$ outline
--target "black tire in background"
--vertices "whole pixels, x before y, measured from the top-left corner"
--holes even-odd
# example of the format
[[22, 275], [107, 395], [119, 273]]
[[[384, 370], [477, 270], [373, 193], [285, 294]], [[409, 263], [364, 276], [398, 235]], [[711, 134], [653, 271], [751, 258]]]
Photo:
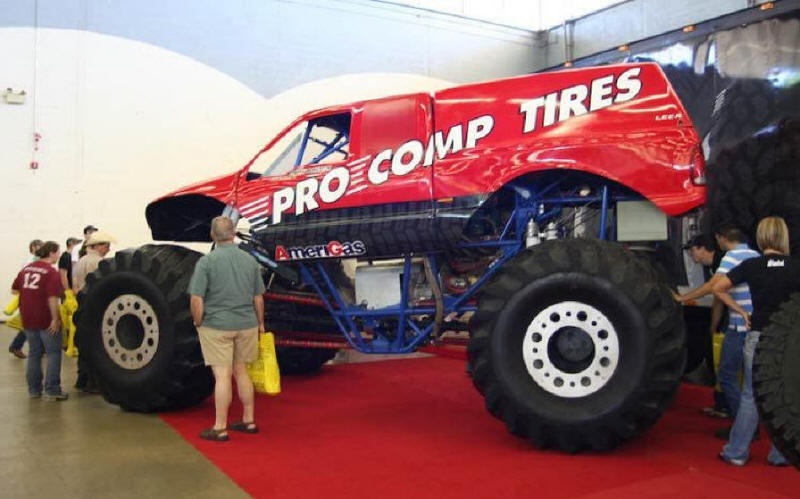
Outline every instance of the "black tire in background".
[[789, 226], [792, 248], [800, 248], [800, 166], [800, 119], [788, 119], [720, 152], [707, 166], [709, 184], [708, 193], [708, 222], [705, 229], [710, 232], [721, 223], [733, 223], [738, 225], [751, 237], [751, 242], [755, 243], [755, 231], [758, 223], [763, 217], [776, 215], [784, 218]]
[[[488, 411], [505, 422], [510, 433], [530, 440], [538, 448], [555, 448], [570, 452], [585, 449], [608, 450], [640, 434], [653, 425], [670, 403], [677, 389], [685, 361], [684, 334], [680, 308], [672, 298], [667, 286], [658, 282], [652, 269], [639, 258], [613, 243], [589, 240], [563, 240], [546, 242], [528, 249], [504, 265], [478, 295], [478, 309], [470, 322], [469, 365], [476, 388], [484, 395]], [[604, 341], [615, 341], [619, 355], [605, 379], [594, 378], [600, 371], [592, 372], [603, 360]], [[561, 349], [560, 340], [590, 338], [594, 345], [573, 351]], [[562, 326], [544, 342], [539, 327], [554, 330], [561, 319], [563, 324], [580, 322], [580, 328]], [[577, 381], [592, 392], [580, 395], [581, 388], [556, 383], [566, 371], [563, 379]], [[551, 307], [569, 306], [570, 318], [550, 313]], [[532, 346], [537, 358], [531, 363], [526, 349]], [[611, 324], [610, 331], [595, 331], [605, 322]]]
[[714, 108], [715, 99], [720, 82], [720, 78], [715, 68], [707, 66], [701, 74], [695, 72], [694, 67], [684, 64], [678, 65], [665, 65], [661, 66], [670, 83], [680, 99], [700, 137], [704, 137], [711, 127], [711, 118]]
[[141, 412], [167, 411], [195, 405], [209, 396], [213, 389], [213, 377], [210, 369], [204, 365], [198, 336], [191, 319], [188, 296], [186, 290], [196, 262], [202, 254], [185, 248], [168, 245], [147, 245], [135, 250], [118, 252], [114, 258], [101, 261], [98, 269], [87, 277], [86, 288], [78, 295], [79, 311], [76, 315], [76, 336], [80, 353], [89, 364], [105, 399], [127, 410]]
[[760, 414], [771, 440], [793, 466], [800, 469], [800, 361], [800, 294], [794, 294], [789, 301], [783, 304], [778, 312], [772, 315], [770, 323], [761, 336], [754, 361], [754, 389]]
[[774, 122], [780, 115], [777, 105], [780, 96], [779, 91], [768, 80], [754, 79], [737, 79], [720, 91], [716, 98], [714, 110], [711, 119], [708, 142], [712, 152], [709, 159], [713, 160], [717, 152], [736, 145], [746, 138], [751, 137], [763, 128]]

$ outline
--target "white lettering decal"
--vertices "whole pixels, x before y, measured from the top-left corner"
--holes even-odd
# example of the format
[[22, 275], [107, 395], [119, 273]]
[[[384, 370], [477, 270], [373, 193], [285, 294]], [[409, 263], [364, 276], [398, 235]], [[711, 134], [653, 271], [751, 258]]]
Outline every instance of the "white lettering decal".
[[272, 223], [276, 224], [280, 222], [282, 213], [293, 204], [294, 198], [294, 187], [286, 187], [275, 192], [273, 199], [272, 219]]
[[543, 121], [543, 128], [554, 124], [555, 120], [557, 105], [557, 99], [558, 93], [551, 93], [546, 96], [545, 99]]
[[539, 97], [525, 102], [520, 105], [520, 113], [524, 115], [524, 120], [523, 133], [527, 133], [535, 129], [538, 121], [538, 111], [544, 104], [544, 97]]
[[[424, 154], [423, 146], [421, 142], [417, 140], [412, 140], [405, 143], [398, 148], [392, 160], [391, 172], [396, 175], [400, 176], [408, 174], [416, 168], [420, 163]], [[405, 158], [410, 155], [410, 160], [406, 163]]]
[[588, 97], [588, 88], [584, 85], [578, 85], [565, 89], [561, 93], [559, 107], [559, 121], [564, 121], [570, 117], [583, 115], [588, 112], [583, 102]]
[[[330, 170], [323, 178], [319, 190], [320, 199], [325, 203], [333, 203], [343, 196], [349, 185], [350, 177], [349, 170], [345, 167], [337, 167]], [[339, 180], [335, 190], [331, 190], [331, 185], [334, 180]]]
[[[642, 85], [639, 79], [641, 67], [633, 67], [620, 74], [619, 78], [614, 83], [614, 75], [609, 75], [594, 79], [588, 86], [582, 84], [573, 86], [522, 102], [518, 111], [524, 116], [523, 125], [523, 133], [528, 133], [540, 128], [551, 126], [556, 123], [556, 111], [558, 120], [562, 122], [574, 116], [579, 116], [611, 106], [614, 102], [625, 102], [633, 99], [641, 92]], [[617, 91], [616, 98], [612, 97], [615, 86]], [[540, 117], [539, 109], [543, 110]]]
[[616, 84], [618, 91], [615, 99], [615, 103], [624, 102], [628, 101], [636, 97], [641, 89], [641, 83], [638, 78], [641, 68], [638, 67], [629, 69], [622, 73], [618, 79]]
[[466, 141], [466, 148], [474, 148], [479, 140], [485, 137], [493, 130], [494, 124], [494, 118], [489, 115], [485, 115], [473, 119], [468, 122]]
[[598, 110], [609, 106], [613, 103], [612, 98], [613, 89], [612, 85], [613, 81], [613, 75], [610, 75], [593, 80], [591, 84], [590, 111]]
[[297, 183], [296, 188], [296, 206], [295, 213], [299, 215], [307, 211], [311, 211], [315, 209], [319, 206], [314, 197], [319, 187], [319, 183], [316, 178], [308, 178]]
[[429, 138], [427, 146], [425, 151], [425, 155], [423, 165], [427, 167], [432, 165], [433, 161], [434, 149], [434, 138], [435, 134], [432, 134]]
[[463, 128], [461, 124], [451, 127], [448, 133], [446, 141], [443, 140], [443, 131], [437, 131], [434, 135], [434, 141], [436, 152], [438, 159], [444, 159], [448, 154], [457, 152], [463, 149]]
[[388, 170], [380, 170], [380, 166], [383, 162], [388, 161], [392, 158], [392, 149], [385, 149], [376, 155], [369, 167], [368, 172], [368, 179], [372, 184], [379, 185], [387, 181], [389, 174]]

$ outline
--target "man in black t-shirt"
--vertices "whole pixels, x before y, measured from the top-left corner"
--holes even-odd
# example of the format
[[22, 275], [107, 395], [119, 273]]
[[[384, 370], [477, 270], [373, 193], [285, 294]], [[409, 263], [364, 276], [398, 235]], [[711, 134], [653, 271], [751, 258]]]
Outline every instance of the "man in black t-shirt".
[[82, 240], [72, 237], [71, 237], [66, 240], [66, 251], [63, 252], [58, 262], [58, 266], [61, 283], [65, 290], [72, 289], [72, 257], [71, 253], [73, 249]]

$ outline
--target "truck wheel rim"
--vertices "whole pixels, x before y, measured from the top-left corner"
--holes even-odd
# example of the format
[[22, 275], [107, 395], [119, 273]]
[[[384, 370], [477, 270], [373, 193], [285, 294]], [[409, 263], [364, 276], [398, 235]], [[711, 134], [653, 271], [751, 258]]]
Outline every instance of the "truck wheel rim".
[[158, 348], [159, 330], [157, 317], [151, 305], [141, 296], [134, 294], [125, 294], [119, 296], [110, 302], [105, 311], [102, 324], [102, 339], [105, 350], [109, 357], [120, 367], [132, 370], [139, 369], [147, 365], [153, 358]]
[[619, 340], [613, 324], [602, 312], [588, 304], [575, 301], [565, 301], [548, 306], [536, 315], [527, 329], [523, 342], [523, 359], [528, 373], [541, 388], [557, 396], [569, 398], [583, 397], [595, 392], [607, 384], [616, 370], [619, 357]]

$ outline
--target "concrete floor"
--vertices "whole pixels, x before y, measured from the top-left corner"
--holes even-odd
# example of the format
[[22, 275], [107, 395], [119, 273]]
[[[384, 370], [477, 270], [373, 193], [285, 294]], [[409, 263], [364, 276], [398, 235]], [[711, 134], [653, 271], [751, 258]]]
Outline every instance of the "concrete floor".
[[135, 498], [148, 497], [237, 498], [249, 496], [193, 448], [157, 416], [127, 413], [107, 403], [98, 395], [88, 395], [74, 390], [76, 360], [63, 356], [62, 371], [62, 387], [71, 394], [69, 400], [61, 402], [48, 402], [41, 399], [28, 399], [25, 378], [25, 362], [7, 353], [8, 344], [17, 332], [0, 324], [0, 343], [3, 349], [0, 358], [0, 454], [0, 498]]

